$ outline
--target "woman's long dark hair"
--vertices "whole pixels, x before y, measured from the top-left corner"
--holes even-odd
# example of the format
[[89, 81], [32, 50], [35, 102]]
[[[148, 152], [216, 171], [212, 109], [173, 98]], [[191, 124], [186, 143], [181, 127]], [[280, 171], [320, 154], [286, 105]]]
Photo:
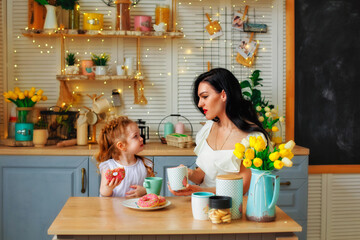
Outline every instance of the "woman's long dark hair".
[[[200, 75], [195, 81], [193, 87], [193, 99], [195, 104], [201, 113], [205, 114], [204, 113], [202, 108], [198, 107], [199, 98], [198, 93], [198, 88], [200, 83], [204, 81], [209, 83], [213, 87], [217, 93], [221, 93], [223, 89], [226, 94], [227, 98], [226, 103], [226, 113], [230, 120], [241, 130], [249, 133], [255, 131], [262, 132], [269, 140], [269, 136], [258, 119], [257, 113], [256, 112], [251, 101], [244, 99], [239, 82], [235, 76], [228, 70], [223, 68], [216, 68], [211, 70]], [[217, 122], [219, 119], [216, 117], [213, 121]]]

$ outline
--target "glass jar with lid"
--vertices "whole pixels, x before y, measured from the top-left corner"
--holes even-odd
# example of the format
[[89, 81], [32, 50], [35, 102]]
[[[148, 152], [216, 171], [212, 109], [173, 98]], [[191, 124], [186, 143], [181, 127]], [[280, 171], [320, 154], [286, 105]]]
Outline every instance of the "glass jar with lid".
[[169, 5], [165, 4], [158, 4], [156, 5], [155, 14], [155, 24], [157, 25], [161, 23], [164, 23], [166, 27], [166, 31], [169, 31], [170, 19], [170, 9]]
[[216, 224], [225, 223], [231, 223], [231, 216], [232, 198], [227, 196], [213, 196], [209, 197], [209, 209], [208, 213], [209, 219], [212, 223]]

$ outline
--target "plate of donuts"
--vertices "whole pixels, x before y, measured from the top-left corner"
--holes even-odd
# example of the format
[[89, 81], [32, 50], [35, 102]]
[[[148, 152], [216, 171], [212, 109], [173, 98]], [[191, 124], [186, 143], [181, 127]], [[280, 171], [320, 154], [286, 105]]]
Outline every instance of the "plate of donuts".
[[140, 198], [129, 199], [122, 202], [122, 205], [129, 208], [139, 210], [147, 211], [152, 210], [156, 210], [160, 209], [165, 208], [171, 205], [171, 202], [165, 199], [165, 197], [154, 195], [156, 194], [148, 194]]

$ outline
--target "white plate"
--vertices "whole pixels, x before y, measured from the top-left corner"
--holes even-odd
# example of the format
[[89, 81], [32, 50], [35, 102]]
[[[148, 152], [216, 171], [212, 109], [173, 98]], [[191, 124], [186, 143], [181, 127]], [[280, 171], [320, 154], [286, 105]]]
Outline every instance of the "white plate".
[[138, 210], [143, 210], [147, 211], [152, 210], [156, 210], [164, 208], [169, 206], [170, 204], [171, 206], [171, 202], [167, 200], [165, 204], [161, 206], [150, 208], [142, 208], [138, 207], [137, 202], [139, 199], [140, 198], [136, 198], [132, 199], [126, 200], [122, 202], [122, 205], [126, 207]]

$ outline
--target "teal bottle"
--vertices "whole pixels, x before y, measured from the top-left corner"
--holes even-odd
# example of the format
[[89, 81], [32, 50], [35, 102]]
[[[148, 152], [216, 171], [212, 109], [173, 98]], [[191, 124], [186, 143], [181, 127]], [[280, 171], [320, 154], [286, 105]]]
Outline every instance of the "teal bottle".
[[248, 197], [246, 209], [246, 215], [247, 219], [251, 221], [262, 222], [267, 222], [274, 221], [276, 216], [275, 215], [276, 211], [275, 207], [279, 196], [280, 183], [280, 179], [278, 176], [271, 174], [271, 171], [259, 170], [251, 168], [252, 175], [251, 176], [250, 188], [248, 193]]

